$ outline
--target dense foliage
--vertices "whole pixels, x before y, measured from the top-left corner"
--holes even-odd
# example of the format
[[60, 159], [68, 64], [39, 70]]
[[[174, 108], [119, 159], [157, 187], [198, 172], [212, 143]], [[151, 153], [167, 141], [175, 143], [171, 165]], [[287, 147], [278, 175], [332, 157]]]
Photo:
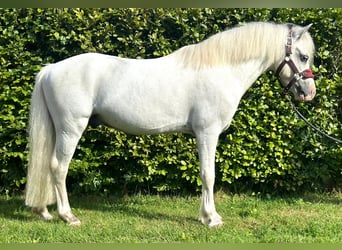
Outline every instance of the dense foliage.
[[[299, 104], [299, 109], [313, 122], [328, 133], [342, 138], [342, 64], [342, 9], [336, 9], [0, 9], [0, 142], [0, 192], [14, 192], [23, 190], [26, 182], [27, 152], [27, 127], [29, 104], [35, 76], [43, 64], [55, 62], [70, 56], [90, 51], [134, 58], [151, 58], [165, 55], [185, 45], [199, 42], [211, 35], [240, 23], [255, 21], [290, 22], [302, 25], [314, 23], [310, 31], [315, 41], [317, 52], [315, 58], [314, 72], [316, 76], [317, 96], [312, 103]], [[259, 78], [243, 99], [231, 127], [221, 135], [216, 155], [217, 175], [216, 187], [226, 188], [237, 192], [249, 190], [271, 193], [278, 192], [339, 188], [342, 181], [342, 147], [318, 135], [294, 115], [287, 100], [281, 96], [281, 88], [272, 72], [267, 72]], [[128, 192], [141, 190], [174, 191], [197, 191], [200, 185], [196, 141], [190, 135], [174, 134], [151, 136], [132, 136], [104, 127], [88, 129], [80, 141], [70, 167], [68, 180], [69, 190], [75, 192], [110, 192], [116, 190]]]

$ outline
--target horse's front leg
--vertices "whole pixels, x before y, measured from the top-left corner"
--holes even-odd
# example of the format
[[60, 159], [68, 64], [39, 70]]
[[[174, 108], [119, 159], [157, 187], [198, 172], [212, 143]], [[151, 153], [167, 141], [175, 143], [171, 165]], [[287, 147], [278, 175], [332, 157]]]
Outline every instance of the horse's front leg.
[[214, 193], [215, 171], [215, 154], [219, 133], [214, 131], [215, 132], [208, 133], [202, 132], [197, 135], [197, 140], [199, 152], [200, 168], [200, 174], [202, 182], [202, 199], [201, 203], [199, 219], [202, 223], [207, 225], [211, 227], [219, 226], [223, 224], [222, 218], [216, 211], [214, 200]]

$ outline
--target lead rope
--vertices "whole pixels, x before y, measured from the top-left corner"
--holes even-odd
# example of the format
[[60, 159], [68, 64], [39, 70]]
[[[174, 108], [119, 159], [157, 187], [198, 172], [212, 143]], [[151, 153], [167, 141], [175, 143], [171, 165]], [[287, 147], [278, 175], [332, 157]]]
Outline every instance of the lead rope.
[[322, 131], [317, 127], [311, 123], [305, 118], [303, 114], [301, 114], [297, 108], [295, 106], [291, 99], [292, 98], [287, 95], [286, 96], [290, 103], [292, 107], [292, 108], [295, 112], [303, 121], [317, 132], [322, 135], [329, 139], [341, 144], [342, 144], [342, 140], [335, 138]]

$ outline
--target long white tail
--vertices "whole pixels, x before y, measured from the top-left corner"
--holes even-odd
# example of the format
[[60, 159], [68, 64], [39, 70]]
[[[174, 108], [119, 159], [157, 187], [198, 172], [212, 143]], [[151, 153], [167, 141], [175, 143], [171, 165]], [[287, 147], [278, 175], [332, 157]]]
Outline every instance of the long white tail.
[[36, 78], [36, 81], [32, 96], [31, 105], [29, 127], [29, 162], [26, 189], [26, 198], [25, 202], [27, 206], [34, 207], [44, 207], [56, 202], [56, 198], [55, 189], [50, 166], [55, 142], [55, 133], [54, 126], [47, 107], [43, 91], [42, 83], [49, 68], [48, 66], [42, 69], [38, 74]]

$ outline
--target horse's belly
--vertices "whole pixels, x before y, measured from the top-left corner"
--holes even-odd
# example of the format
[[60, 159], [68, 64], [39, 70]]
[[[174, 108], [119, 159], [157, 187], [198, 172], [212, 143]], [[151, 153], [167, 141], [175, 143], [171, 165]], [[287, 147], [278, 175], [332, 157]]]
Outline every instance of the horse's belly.
[[146, 113], [143, 108], [132, 109], [126, 110], [121, 110], [117, 106], [117, 110], [105, 110], [95, 115], [96, 119], [95, 122], [104, 124], [104, 125], [120, 130], [129, 134], [139, 135], [146, 134], [155, 134], [176, 132], [191, 133], [192, 131], [186, 115], [181, 115], [171, 114], [159, 112], [155, 109], [150, 110]]

